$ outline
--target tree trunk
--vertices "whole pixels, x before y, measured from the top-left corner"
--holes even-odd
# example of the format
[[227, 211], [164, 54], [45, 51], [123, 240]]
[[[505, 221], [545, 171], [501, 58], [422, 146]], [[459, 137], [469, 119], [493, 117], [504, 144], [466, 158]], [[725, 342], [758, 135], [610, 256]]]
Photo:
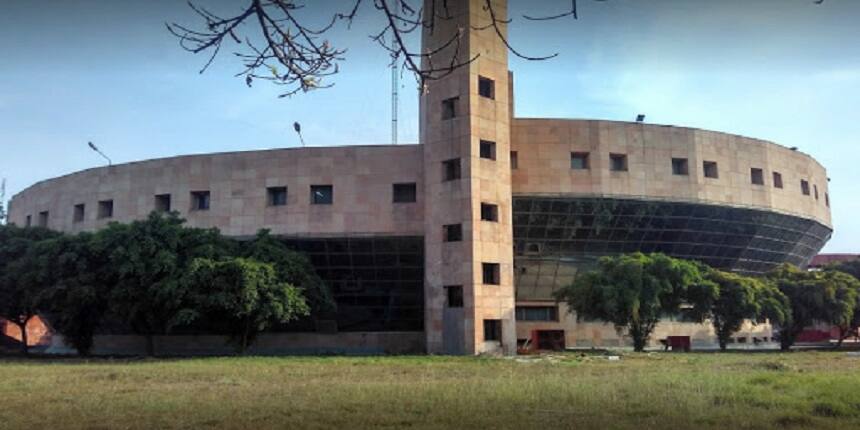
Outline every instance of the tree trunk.
[[721, 336], [718, 339], [719, 347], [721, 351], [726, 351], [727, 347], [727, 343], [726, 339]]
[[21, 350], [24, 356], [29, 355], [29, 350], [27, 328], [27, 324], [31, 317], [28, 317], [24, 319], [23, 323], [15, 322], [15, 323], [19, 328], [21, 332]]
[[146, 353], [148, 357], [153, 357], [155, 356], [155, 352], [154, 337], [152, 334], [148, 334], [145, 336], [146, 340]]

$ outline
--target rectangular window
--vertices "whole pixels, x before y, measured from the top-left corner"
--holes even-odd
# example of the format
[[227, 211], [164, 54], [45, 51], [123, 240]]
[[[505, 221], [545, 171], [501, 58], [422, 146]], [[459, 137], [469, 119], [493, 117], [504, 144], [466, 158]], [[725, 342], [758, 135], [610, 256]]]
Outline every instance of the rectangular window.
[[672, 158], [672, 171], [673, 175], [680, 175], [687, 176], [689, 173], [688, 163], [688, 159], [684, 158]]
[[447, 307], [452, 308], [459, 308], [463, 307], [463, 290], [462, 286], [456, 286], [452, 285], [450, 286], [445, 286], [446, 295], [447, 299]]
[[311, 197], [311, 204], [318, 205], [328, 205], [333, 204], [333, 185], [311, 185], [310, 189]]
[[32, 219], [31, 215], [27, 215], [25, 221], [25, 226], [27, 227], [31, 227], [32, 223]]
[[589, 153], [585, 152], [571, 152], [571, 169], [576, 170], [585, 170], [589, 169]]
[[461, 175], [461, 164], [459, 158], [443, 161], [443, 175], [444, 181], [450, 181], [460, 179]]
[[783, 188], [783, 185], [781, 173], [777, 172], [773, 172], [772, 176], [773, 178], [773, 184], [775, 188]]
[[817, 185], [813, 185], [813, 189], [814, 197], [816, 200], [819, 200], [819, 195]]
[[445, 120], [455, 118], [457, 115], [457, 109], [458, 97], [453, 97], [442, 101], [442, 120]]
[[628, 169], [627, 158], [627, 154], [610, 154], [610, 171], [627, 171]]
[[267, 198], [269, 206], [283, 206], [287, 205], [288, 190], [286, 186], [282, 186], [278, 187], [267, 187]]
[[417, 198], [416, 183], [397, 183], [393, 185], [393, 203], [412, 203], [416, 202]]
[[38, 214], [38, 226], [40, 227], [47, 228], [49, 219], [49, 212], [47, 211], [43, 211]]
[[830, 207], [830, 204], [829, 193], [825, 192], [825, 202], [827, 207]]
[[453, 242], [462, 241], [463, 234], [462, 233], [462, 224], [451, 224], [443, 226], [444, 240], [446, 242]]
[[518, 169], [518, 155], [517, 151], [511, 151], [510, 154], [510, 159], [511, 169], [514, 170]]
[[553, 306], [516, 306], [516, 321], [558, 321], [558, 316], [557, 307]]
[[171, 195], [169, 194], [160, 194], [155, 196], [155, 210], [159, 212], [170, 212], [172, 208]]
[[83, 204], [78, 204], [74, 206], [73, 221], [73, 222], [77, 223], [82, 222], [84, 221], [85, 213], [85, 205]]
[[502, 333], [501, 320], [495, 319], [483, 319], [484, 339], [486, 341], [501, 341]]
[[714, 178], [714, 179], [718, 178], [718, 167], [717, 162], [711, 161], [704, 161], [703, 164], [704, 177], [709, 178]]
[[801, 180], [801, 190], [803, 195], [810, 195], [809, 183], [805, 180]]
[[494, 99], [494, 80], [482, 76], [478, 76], [478, 91], [480, 96], [485, 97], [490, 99]]
[[195, 191], [191, 193], [191, 211], [205, 211], [210, 209], [210, 191]]
[[751, 183], [755, 185], [764, 185], [764, 181], [763, 170], [760, 168], [751, 168]]
[[484, 140], [480, 140], [480, 158], [495, 160], [496, 158], [496, 143], [491, 141]]
[[496, 285], [500, 285], [500, 265], [497, 263], [482, 263], [482, 274], [483, 284]]
[[486, 203], [481, 203], [481, 221], [487, 221], [498, 222], [498, 205]]
[[98, 201], [98, 218], [100, 219], [113, 218], [113, 211], [114, 207], [113, 200], [107, 200], [103, 201]]

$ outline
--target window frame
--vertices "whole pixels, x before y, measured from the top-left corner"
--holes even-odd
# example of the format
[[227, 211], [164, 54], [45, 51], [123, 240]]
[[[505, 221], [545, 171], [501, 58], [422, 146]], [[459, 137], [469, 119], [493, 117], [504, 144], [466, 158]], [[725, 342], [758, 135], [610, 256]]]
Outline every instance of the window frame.
[[207, 211], [211, 209], [211, 191], [205, 190], [199, 191], [190, 191], [191, 199], [191, 211], [194, 212], [203, 211]]
[[499, 205], [492, 203], [482, 202], [480, 203], [481, 217], [481, 221], [494, 222], [499, 222]]
[[97, 208], [97, 219], [109, 219], [114, 217], [114, 201], [115, 200], [111, 199], [104, 200], [98, 201]]
[[501, 278], [500, 263], [496, 263], [482, 262], [482, 284], [487, 285], [501, 285]]
[[773, 184], [774, 188], [782, 189], [784, 188], [783, 184], [782, 175], [780, 172], [774, 171], [772, 172], [772, 176]]
[[[417, 203], [417, 183], [412, 182], [410, 183], [392, 183], [392, 203], [399, 204]], [[410, 189], [404, 194], [403, 191], [406, 187]], [[407, 200], [402, 198], [407, 197]], [[400, 192], [397, 190], [400, 189]]]
[[[288, 201], [289, 195], [287, 186], [274, 186], [270, 187], [266, 187], [267, 199], [267, 207], [279, 207], [288, 205]], [[282, 196], [284, 198], [282, 200], [278, 197]]]
[[673, 176], [689, 176], [689, 158], [671, 157], [672, 171]]
[[750, 180], [752, 185], [764, 186], [765, 184], [764, 176], [764, 172], [763, 168], [750, 167]]
[[443, 242], [463, 242], [463, 234], [462, 223], [456, 223], [454, 224], [447, 224], [443, 225]]
[[[590, 170], [590, 152], [577, 152], [575, 151], [570, 153], [570, 166], [571, 170]], [[574, 165], [575, 160], [582, 160], [582, 165], [578, 167]]]
[[482, 322], [483, 330], [484, 342], [502, 342], [502, 320], [498, 319], [483, 319]]
[[[610, 163], [610, 172], [629, 172], [628, 158], [627, 154], [623, 153], [609, 153]], [[620, 165], [616, 164], [620, 161]]]
[[85, 220], [86, 210], [86, 206], [84, 203], [74, 204], [73, 213], [73, 223], [80, 223]]
[[446, 304], [445, 304], [447, 308], [464, 308], [464, 302], [463, 285], [447, 285], [443, 287], [445, 290]]
[[[443, 182], [446, 182], [458, 180], [462, 178], [462, 167], [461, 158], [453, 158], [442, 161], [443, 173], [442, 171], [443, 178]], [[452, 170], [453, 167], [457, 170]]]
[[483, 139], [479, 139], [479, 158], [483, 159], [491, 160], [496, 161], [496, 149], [497, 147], [496, 142]]
[[[333, 205], [334, 199], [334, 189], [333, 184], [313, 184], [309, 186], [310, 194], [310, 204], [315, 206], [318, 205], [324, 206], [327, 205]], [[317, 197], [319, 192], [327, 192], [329, 197], [325, 198], [325, 193], [319, 200]]]
[[441, 118], [443, 121], [452, 119], [457, 118], [459, 113], [457, 108], [459, 103], [459, 96], [451, 97], [442, 100], [442, 107]]
[[[172, 211], [172, 198], [171, 194], [167, 193], [154, 195], [154, 209], [155, 211], [164, 213]], [[166, 205], [163, 204], [166, 202]]]
[[719, 179], [719, 171], [718, 162], [715, 161], [703, 160], [703, 177], [711, 179]]
[[[481, 75], [478, 75], [478, 95], [488, 99], [495, 100], [495, 80]], [[484, 91], [485, 88], [481, 85], [487, 83], [489, 84], [489, 88], [488, 92]]]

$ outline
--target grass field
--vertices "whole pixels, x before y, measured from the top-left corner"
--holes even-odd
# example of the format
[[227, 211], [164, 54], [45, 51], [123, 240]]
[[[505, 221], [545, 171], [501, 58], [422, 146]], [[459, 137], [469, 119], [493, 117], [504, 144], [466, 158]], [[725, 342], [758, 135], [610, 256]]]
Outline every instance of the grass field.
[[531, 361], [508, 359], [434, 357], [226, 358], [127, 361], [95, 360], [0, 359], [0, 429], [75, 428], [100, 429], [205, 428], [452, 428], [701, 429], [860, 428], [860, 359], [839, 351], [741, 354], [625, 354], [618, 362], [595, 356], [563, 355]]

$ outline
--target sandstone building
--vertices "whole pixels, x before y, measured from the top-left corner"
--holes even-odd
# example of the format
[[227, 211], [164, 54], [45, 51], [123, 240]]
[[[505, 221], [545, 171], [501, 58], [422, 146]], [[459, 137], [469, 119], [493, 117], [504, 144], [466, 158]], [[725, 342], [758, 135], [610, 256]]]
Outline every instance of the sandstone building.
[[[761, 273], [783, 262], [805, 266], [832, 235], [826, 169], [806, 154], [765, 141], [723, 133], [680, 127], [597, 120], [515, 118], [507, 49], [494, 32], [478, 30], [489, 22], [483, 0], [448, 2], [454, 19], [438, 23], [435, 31], [423, 34], [426, 51], [441, 47], [452, 30], [466, 28], [458, 55], [477, 59], [441, 79], [430, 81], [420, 100], [420, 145], [298, 148], [182, 156], [91, 169], [40, 182], [12, 197], [9, 222], [71, 232], [96, 230], [110, 223], [144, 218], [151, 210], [178, 211], [192, 226], [216, 227], [229, 236], [249, 237], [264, 227], [309, 255], [321, 277], [331, 285], [338, 303], [337, 334], [302, 334], [290, 339], [312, 348], [329, 346], [339, 351], [426, 351], [430, 353], [472, 354], [496, 351], [514, 353], [518, 341], [544, 347], [621, 345], [627, 341], [604, 324], [579, 322], [551, 298], [554, 290], [572, 281], [577, 271], [590, 266], [600, 256], [636, 251], [657, 252], [701, 261], [715, 267], [750, 274]], [[713, 342], [708, 326], [667, 322], [658, 328], [655, 339], [670, 334], [692, 336], [695, 342]], [[769, 338], [769, 327], [745, 328], [753, 336]], [[494, 0], [496, 14], [505, 15], [505, 1]], [[456, 55], [445, 48], [437, 56]]]

